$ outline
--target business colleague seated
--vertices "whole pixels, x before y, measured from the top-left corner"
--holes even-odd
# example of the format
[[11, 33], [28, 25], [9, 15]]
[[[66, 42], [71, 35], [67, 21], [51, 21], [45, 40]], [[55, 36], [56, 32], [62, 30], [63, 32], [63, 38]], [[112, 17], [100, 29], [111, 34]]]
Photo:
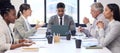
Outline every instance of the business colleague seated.
[[28, 22], [27, 18], [29, 17], [27, 16], [31, 16], [32, 11], [30, 5], [28, 4], [21, 4], [19, 8], [19, 11], [17, 17], [18, 19], [15, 21], [14, 32], [16, 36], [16, 38], [22, 39], [27, 38], [30, 36], [34, 35], [38, 28], [42, 26], [43, 25], [36, 24], [36, 26], [32, 28]]
[[86, 24], [87, 28], [88, 29], [85, 29], [81, 27], [77, 28], [79, 29], [77, 30], [85, 33], [87, 37], [93, 37], [97, 38], [98, 36], [98, 31], [97, 33], [98, 28], [96, 24], [97, 24], [98, 21], [103, 21], [105, 26], [104, 29], [106, 29], [108, 22], [107, 18], [106, 20], [103, 14], [103, 9], [104, 9], [103, 5], [99, 2], [96, 2], [92, 4], [91, 7], [91, 14], [94, 19], [94, 21], [91, 25], [89, 20], [86, 16], [83, 20], [83, 23]]
[[56, 7], [57, 9], [57, 14], [50, 17], [50, 19], [48, 23], [47, 30], [51, 31], [52, 24], [53, 25], [67, 25], [72, 34], [74, 35], [76, 31], [75, 26], [75, 24], [72, 17], [68, 15], [65, 14], [65, 4], [61, 2], [59, 2]]
[[[14, 23], [16, 18], [16, 11], [13, 5], [9, 4], [10, 5], [7, 5], [6, 4], [2, 6], [2, 9], [0, 9], [1, 10], [0, 15], [2, 18], [0, 20], [0, 53], [4, 53], [6, 50], [13, 49], [23, 46], [29, 46], [33, 44], [33, 42], [28, 40], [23, 39], [19, 40], [14, 38], [14, 34], [13, 33], [10, 29], [9, 25], [10, 23]], [[31, 44], [26, 44], [24, 43], [28, 42]], [[0, 7], [1, 7], [1, 6], [0, 5]], [[32, 43], [30, 43], [30, 42], [31, 42]]]
[[104, 14], [105, 18], [109, 20], [109, 22], [108, 26], [106, 30], [102, 29], [104, 28], [104, 23], [101, 21], [98, 22], [97, 25], [99, 28], [99, 39], [98, 39], [101, 45], [101, 46], [105, 46], [113, 52], [111, 53], [120, 53], [120, 12], [119, 8], [117, 4], [108, 4], [105, 8]]

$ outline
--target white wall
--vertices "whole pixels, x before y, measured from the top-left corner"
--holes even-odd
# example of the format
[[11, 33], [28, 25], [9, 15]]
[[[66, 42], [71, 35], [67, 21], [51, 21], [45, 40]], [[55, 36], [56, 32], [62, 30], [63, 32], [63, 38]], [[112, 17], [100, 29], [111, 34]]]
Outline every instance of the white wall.
[[98, 2], [100, 2], [105, 6], [110, 3], [115, 3], [119, 5], [120, 8], [120, 0], [98, 0]]
[[11, 2], [15, 7], [17, 11], [19, 10], [19, 6], [23, 3], [24, 3], [24, 0], [11, 0]]

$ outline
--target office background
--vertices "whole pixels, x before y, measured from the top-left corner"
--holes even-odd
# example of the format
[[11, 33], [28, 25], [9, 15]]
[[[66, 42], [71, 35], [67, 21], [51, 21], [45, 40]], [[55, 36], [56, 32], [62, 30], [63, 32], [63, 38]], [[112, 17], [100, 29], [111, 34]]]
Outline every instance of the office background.
[[36, 24], [38, 21], [48, 23], [49, 20], [51, 16], [55, 15], [56, 13], [56, 9], [57, 11], [56, 6], [58, 2], [62, 2], [65, 3], [66, 7], [65, 10], [65, 14], [67, 14], [73, 17], [74, 21], [76, 24], [77, 27], [79, 24], [83, 24], [81, 20], [83, 20], [83, 19], [85, 16], [91, 18], [90, 11], [90, 5], [97, 0], [35, 0], [37, 1], [31, 0], [23, 0], [23, 3], [27, 3], [31, 5], [32, 11], [32, 16], [29, 17], [31, 18], [28, 18], [29, 23], [32, 24]]
[[43, 22], [48, 23], [48, 21], [50, 17], [51, 16], [55, 14], [56, 14], [56, 8], [55, 8], [57, 3], [60, 2], [62, 2], [66, 4], [66, 9], [65, 13], [71, 15], [73, 17], [74, 21], [77, 25], [82, 24], [83, 24], [82, 21], [85, 16], [89, 18], [90, 18], [91, 24], [93, 22], [93, 18], [91, 17], [90, 10], [90, 5], [94, 2], [100, 2], [105, 6], [107, 4], [113, 2], [111, 3], [116, 3], [120, 6], [119, 0], [11, 0], [11, 2], [14, 6], [15, 5], [17, 12], [19, 7], [22, 3], [26, 3], [30, 4], [33, 12], [32, 11], [32, 16], [28, 19], [30, 24], [36, 24], [38, 20], [39, 21]]

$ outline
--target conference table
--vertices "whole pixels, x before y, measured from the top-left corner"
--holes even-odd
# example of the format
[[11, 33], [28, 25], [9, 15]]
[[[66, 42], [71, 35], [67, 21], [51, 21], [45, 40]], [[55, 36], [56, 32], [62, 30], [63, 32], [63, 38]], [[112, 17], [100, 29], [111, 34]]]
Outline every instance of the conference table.
[[[53, 43], [52, 44], [48, 44], [48, 42], [46, 38], [45, 39], [45, 34], [41, 34], [37, 33], [33, 36], [32, 36], [28, 38], [32, 40], [37, 44], [30, 45], [32, 46], [26, 47], [22, 47], [11, 50], [6, 51], [5, 53], [113, 53], [105, 47], [98, 49], [88, 49], [87, 50], [86, 45], [90, 45], [90, 43], [94, 43], [97, 44], [97, 40], [94, 38], [81, 38], [82, 41], [81, 48], [76, 48], [75, 39], [75, 38], [79, 36], [73, 36], [72, 35], [71, 40], [66, 40], [66, 37], [65, 36], [61, 36], [60, 38], [60, 42], [55, 43], [53, 39]], [[26, 50], [25, 48], [26, 48], [28, 49]]]
[[[13, 50], [9, 50], [4, 53], [113, 53], [105, 47], [104, 47], [101, 49], [85, 49], [87, 48], [83, 46], [83, 44], [82, 42], [81, 48], [76, 48], [75, 41], [75, 39], [67, 40], [65, 39], [67, 38], [62, 38], [61, 37], [60, 42], [55, 43], [53, 42], [52, 44], [48, 44], [48, 43], [47, 39], [42, 38], [40, 39], [32, 39], [37, 43], [32, 45], [33, 46], [25, 47], [21, 47]], [[22, 48], [32, 48], [38, 48], [37, 52], [36, 49], [34, 52], [34, 49], [33, 50], [32, 52], [32, 49], [27, 51], [26, 51]], [[85, 41], [86, 42], [89, 40]], [[92, 41], [94, 41], [93, 39]]]

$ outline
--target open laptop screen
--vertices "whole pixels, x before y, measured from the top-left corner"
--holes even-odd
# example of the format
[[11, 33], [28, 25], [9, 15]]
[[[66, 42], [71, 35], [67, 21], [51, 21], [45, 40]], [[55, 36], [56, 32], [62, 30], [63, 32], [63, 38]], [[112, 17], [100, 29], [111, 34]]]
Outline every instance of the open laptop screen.
[[66, 32], [69, 32], [69, 27], [66, 25], [52, 25], [51, 29], [52, 33], [59, 34], [62, 36], [66, 36]]

